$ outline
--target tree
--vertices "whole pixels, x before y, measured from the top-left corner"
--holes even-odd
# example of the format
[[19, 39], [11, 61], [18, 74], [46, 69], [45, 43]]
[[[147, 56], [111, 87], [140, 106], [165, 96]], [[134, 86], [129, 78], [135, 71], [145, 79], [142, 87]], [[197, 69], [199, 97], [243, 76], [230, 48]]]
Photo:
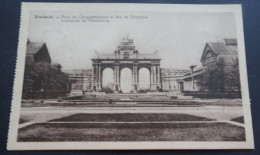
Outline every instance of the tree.
[[48, 78], [48, 73], [50, 69], [50, 65], [48, 63], [40, 62], [36, 62], [38, 63], [34, 63], [26, 64], [25, 68], [24, 79], [24, 83], [23, 90], [24, 92], [28, 92], [43, 91], [46, 86]]
[[227, 68], [227, 77], [225, 82], [226, 84], [226, 89], [230, 91], [240, 91], [241, 86], [240, 85], [240, 81], [239, 66], [238, 59], [235, 59], [230, 67]]
[[59, 91], [63, 91], [67, 89], [68, 78], [67, 74], [63, 73], [61, 70], [61, 65], [59, 64], [53, 64], [52, 63], [51, 68], [49, 75], [49, 79], [46, 89], [49, 90]]
[[66, 74], [61, 71], [61, 65], [59, 64], [51, 64], [44, 62], [38, 62], [34, 63], [26, 64], [25, 68], [24, 77], [23, 89], [23, 93], [27, 93], [29, 92], [33, 93], [36, 92], [41, 92], [45, 93], [46, 92], [50, 92], [54, 91], [59, 92], [57, 91], [63, 92], [67, 90], [68, 77]]
[[225, 65], [223, 59], [220, 59], [216, 64], [216, 65], [209, 66], [209, 67], [205, 69], [204, 73], [200, 75], [199, 79], [197, 83], [200, 87], [202, 91], [219, 92], [223, 92], [238, 91], [240, 90], [240, 86], [239, 71], [237, 58], [232, 65]]

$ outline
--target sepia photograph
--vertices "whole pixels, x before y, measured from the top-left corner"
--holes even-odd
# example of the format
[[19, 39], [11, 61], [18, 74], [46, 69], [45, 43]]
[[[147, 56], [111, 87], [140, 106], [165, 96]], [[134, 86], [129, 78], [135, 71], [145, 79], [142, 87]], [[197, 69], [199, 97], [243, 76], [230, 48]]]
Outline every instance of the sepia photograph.
[[249, 149], [254, 148], [246, 68], [243, 33], [241, 5], [171, 5], [149, 4], [97, 4], [23, 3], [22, 6], [18, 53], [16, 68], [8, 143], [8, 150], [97, 149]]

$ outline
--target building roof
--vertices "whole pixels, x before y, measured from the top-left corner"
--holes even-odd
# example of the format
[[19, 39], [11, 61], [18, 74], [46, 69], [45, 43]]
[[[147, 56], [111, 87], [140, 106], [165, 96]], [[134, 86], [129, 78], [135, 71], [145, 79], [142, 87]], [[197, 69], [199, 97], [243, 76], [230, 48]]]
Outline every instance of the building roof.
[[[158, 56], [157, 52], [153, 52], [155, 53], [138, 53], [138, 57], [137, 59], [160, 59], [159, 54]], [[94, 57], [92, 58], [96, 59], [115, 59], [115, 54], [113, 53], [99, 53]], [[135, 56], [133, 54], [129, 53], [128, 59], [136, 59]], [[119, 59], [124, 59], [124, 55], [122, 54], [121, 53], [120, 58], [116, 58]]]
[[236, 55], [238, 54], [237, 43], [236, 39], [224, 39], [223, 38], [224, 42], [212, 42], [206, 43], [203, 53], [201, 57], [201, 62], [204, 57], [207, 51], [207, 47], [209, 47], [214, 54], [217, 55]]
[[29, 55], [33, 55], [37, 53], [44, 45], [46, 43], [42, 42], [28, 42], [27, 47], [26, 54]]
[[[195, 77], [200, 75], [204, 72], [205, 68], [203, 67], [198, 67], [200, 68], [196, 68], [193, 73], [194, 78]], [[188, 72], [184, 74], [184, 78], [183, 79], [191, 78], [191, 71]]]
[[92, 73], [92, 69], [73, 69], [71, 70], [63, 70], [64, 73], [71, 75], [91, 75]]
[[182, 76], [191, 70], [183, 69], [179, 69], [165, 68], [161, 68], [161, 71], [162, 77], [178, 76]]
[[235, 45], [228, 45], [224, 43], [208, 43], [209, 47], [212, 49], [215, 54], [220, 55], [237, 55], [237, 46]]
[[232, 39], [228, 38], [230, 39], [223, 39], [226, 45], [237, 45], [237, 39], [231, 38]]
[[161, 72], [166, 72], [179, 73], [185, 73], [190, 71], [190, 69], [184, 69], [170, 68], [161, 68]]

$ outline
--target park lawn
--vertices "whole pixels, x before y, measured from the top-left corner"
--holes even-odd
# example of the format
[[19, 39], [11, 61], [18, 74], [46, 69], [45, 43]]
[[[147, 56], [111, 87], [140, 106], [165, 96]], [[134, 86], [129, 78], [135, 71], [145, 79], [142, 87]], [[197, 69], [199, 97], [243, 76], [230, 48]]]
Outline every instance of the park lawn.
[[50, 142], [71, 141], [245, 141], [245, 132], [244, 128], [226, 123], [214, 122], [208, 123], [44, 123], [34, 124], [18, 130], [18, 142], [45, 142], [52, 141]]
[[212, 121], [213, 119], [187, 114], [175, 113], [105, 113], [99, 114], [83, 113], [79, 113], [81, 114], [76, 114], [69, 116], [57, 119], [52, 120], [50, 121], [57, 122], [140, 122], [159, 121]]
[[19, 120], [19, 124], [24, 124], [22, 123], [30, 122], [28, 120], [21, 118]]
[[231, 121], [238, 122], [239, 123], [243, 123], [244, 125], [244, 117], [242, 116], [239, 117], [231, 119]]

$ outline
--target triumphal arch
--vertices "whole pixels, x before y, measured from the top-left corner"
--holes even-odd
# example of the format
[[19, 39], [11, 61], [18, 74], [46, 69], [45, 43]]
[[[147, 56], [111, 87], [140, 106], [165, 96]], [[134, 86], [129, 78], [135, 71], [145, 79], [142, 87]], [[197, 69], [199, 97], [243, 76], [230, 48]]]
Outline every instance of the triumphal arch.
[[143, 68], [147, 68], [150, 73], [150, 90], [158, 90], [161, 86], [161, 79], [160, 62], [161, 60], [158, 55], [158, 52], [150, 53], [151, 54], [145, 53], [140, 53], [136, 49], [134, 44], [133, 39], [128, 39], [130, 38], [126, 37], [122, 39], [122, 40], [114, 53], [100, 53], [96, 52], [96, 56], [92, 60], [92, 91], [102, 91], [102, 74], [104, 69], [109, 68], [113, 69], [113, 83], [114, 81], [113, 88], [115, 92], [121, 91], [120, 79], [121, 75], [121, 70], [124, 68], [129, 68], [132, 72], [132, 88], [133, 92], [137, 92], [139, 89], [139, 69]]

